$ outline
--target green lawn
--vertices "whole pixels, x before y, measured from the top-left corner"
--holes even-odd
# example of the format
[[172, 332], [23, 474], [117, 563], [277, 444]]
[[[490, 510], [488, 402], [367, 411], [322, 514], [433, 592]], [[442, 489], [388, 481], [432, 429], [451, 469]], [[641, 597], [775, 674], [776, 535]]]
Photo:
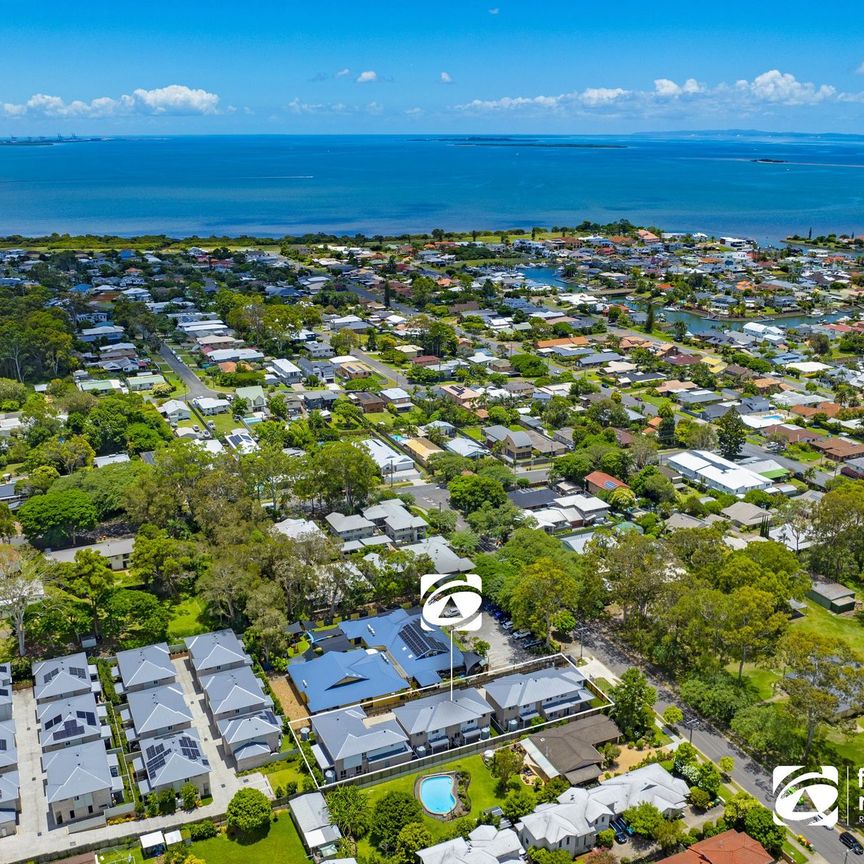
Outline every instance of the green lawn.
[[851, 649], [864, 658], [864, 626], [854, 617], [839, 616], [832, 613], [808, 599], [806, 615], [792, 622], [792, 627], [798, 628], [824, 636], [841, 639], [847, 643]]
[[185, 637], [208, 632], [211, 628], [207, 622], [203, 606], [200, 598], [193, 596], [182, 600], [171, 608], [171, 617], [168, 630], [169, 641], [176, 641]]
[[[754, 687], [760, 699], [767, 700], [771, 698], [775, 695], [773, 685], [781, 676], [774, 671], [767, 669], [757, 668], [754, 664], [746, 663], [744, 667], [743, 678]], [[729, 673], [737, 678], [738, 672], [738, 664], [733, 662], [729, 664], [726, 668]]]
[[[495, 790], [496, 782], [483, 762], [481, 754], [476, 754], [455, 761], [432, 767], [424, 771], [396, 778], [376, 785], [365, 790], [369, 797], [370, 808], [387, 793], [393, 791], [404, 792], [413, 795], [415, 781], [420, 777], [455, 770], [464, 771], [470, 774], [471, 780], [467, 790], [471, 805], [470, 813], [466, 814], [475, 819], [484, 811], [499, 804], [500, 799]], [[423, 815], [423, 823], [429, 830], [436, 843], [450, 836], [450, 823]], [[368, 839], [365, 838], [358, 843], [358, 854], [367, 856], [371, 850]], [[214, 864], [207, 858], [208, 864]]]
[[277, 862], [290, 862], [294, 864], [308, 860], [308, 857], [288, 811], [279, 811], [277, 822], [273, 822], [267, 835], [253, 843], [240, 843], [221, 835], [217, 837], [191, 844], [189, 848], [190, 853], [201, 858], [208, 864], [273, 864]]
[[470, 426], [462, 428], [461, 433], [476, 441], [482, 443], [483, 437], [482, 428], [479, 426]]
[[372, 412], [364, 416], [366, 420], [371, 423], [384, 425], [389, 428], [392, 428], [396, 417], [389, 412], [386, 411], [382, 412]]
[[141, 851], [140, 844], [129, 848], [125, 848], [96, 853], [96, 864], [130, 864], [143, 864], [143, 856]]
[[[284, 788], [290, 781], [296, 783], [298, 790], [302, 788], [302, 784], [304, 776], [300, 770], [300, 762], [296, 759], [291, 759], [283, 761], [276, 762], [257, 770], [267, 775], [271, 788], [275, 791], [279, 787]], [[285, 740], [293, 746], [293, 739], [289, 736], [285, 736]]]

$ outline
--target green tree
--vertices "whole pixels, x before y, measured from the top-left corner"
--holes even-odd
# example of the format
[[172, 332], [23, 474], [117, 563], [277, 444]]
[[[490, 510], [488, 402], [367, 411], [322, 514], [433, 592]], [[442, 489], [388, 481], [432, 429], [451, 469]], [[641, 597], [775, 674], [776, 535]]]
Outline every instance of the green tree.
[[333, 821], [345, 837], [355, 840], [363, 836], [368, 831], [369, 823], [369, 813], [368, 794], [355, 786], [346, 784], [338, 787], [327, 794], [326, 798], [328, 810]]
[[486, 503], [494, 507], [499, 507], [504, 504], [507, 498], [504, 488], [499, 481], [491, 478], [474, 475], [457, 477], [448, 484], [451, 505], [465, 513], [471, 513], [479, 509]]
[[62, 492], [50, 492], [29, 499], [17, 510], [17, 516], [26, 536], [32, 540], [38, 540], [48, 545], [60, 545], [65, 539], [74, 543], [79, 532], [94, 527], [97, 522], [97, 512], [89, 496], [83, 492], [76, 489]]
[[90, 608], [90, 615], [94, 632], [97, 636], [101, 633], [100, 620], [106, 612], [106, 602], [115, 589], [115, 576], [106, 559], [95, 551], [84, 549], [76, 553], [67, 582], [67, 586], [72, 594], [85, 602]]
[[511, 747], [502, 747], [494, 752], [491, 765], [491, 772], [498, 780], [499, 793], [503, 795], [509, 786], [511, 778], [518, 776], [522, 769], [523, 763], [523, 755]]
[[804, 761], [809, 754], [815, 735], [820, 724], [837, 722], [841, 704], [848, 705], [858, 714], [864, 700], [864, 668], [861, 661], [844, 640], [796, 629], [788, 632], [778, 644], [778, 660], [784, 664], [785, 674], [777, 684], [789, 697], [788, 707], [791, 712], [803, 720], [806, 730]]
[[651, 839], [655, 838], [661, 824], [665, 821], [663, 815], [657, 807], [649, 802], [643, 802], [624, 811], [624, 817], [631, 826], [635, 834]]
[[395, 853], [393, 859], [398, 864], [413, 864], [416, 860], [418, 851], [432, 845], [434, 841], [429, 829], [420, 822], [413, 822], [404, 826], [399, 832], [396, 839]]
[[509, 792], [501, 803], [501, 807], [505, 817], [514, 824], [519, 821], [522, 817], [533, 811], [537, 803], [536, 796], [533, 791], [522, 783], [518, 788]]
[[522, 629], [528, 629], [536, 636], [551, 644], [555, 618], [564, 610], [574, 610], [578, 608], [580, 589], [580, 584], [573, 572], [548, 558], [540, 558], [535, 563], [524, 568], [510, 595], [510, 605], [515, 624]]
[[162, 641], [167, 638], [170, 616], [168, 610], [152, 593], [145, 591], [121, 589], [111, 593], [107, 600], [105, 620], [103, 626], [104, 635], [112, 639], [122, 648], [140, 647]]
[[683, 713], [679, 707], [673, 705], [669, 705], [663, 710], [662, 715], [663, 720], [666, 725], [674, 727], [683, 721]]
[[619, 684], [611, 688], [610, 695], [615, 704], [609, 712], [627, 740], [635, 740], [652, 731], [654, 726], [654, 713], [653, 709], [657, 696], [655, 688], [649, 685], [645, 675], [637, 669], [631, 668], [623, 673]]
[[718, 450], [723, 458], [733, 460], [738, 458], [746, 439], [746, 432], [747, 428], [738, 412], [734, 410], [729, 410], [717, 421], [718, 431]]
[[226, 824], [229, 831], [247, 837], [260, 833], [269, 828], [272, 812], [270, 803], [266, 795], [258, 789], [252, 788], [244, 788], [235, 793], [228, 805], [226, 813]]
[[422, 811], [419, 803], [411, 794], [394, 790], [386, 793], [382, 798], [377, 801], [373, 809], [370, 822], [370, 837], [374, 845], [381, 851], [385, 853], [391, 853], [395, 848], [397, 839], [401, 830], [408, 824], [422, 822]]
[[658, 439], [662, 447], [671, 447], [675, 445], [676, 441], [676, 428], [674, 411], [668, 403], [664, 403], [660, 408], [658, 412], [661, 420], [658, 430]]
[[7, 544], [0, 544], [0, 606], [3, 610], [3, 614], [9, 618], [17, 640], [18, 653], [20, 657], [26, 656], [26, 614], [29, 607], [41, 598], [46, 570], [44, 559], [31, 548], [17, 549]]

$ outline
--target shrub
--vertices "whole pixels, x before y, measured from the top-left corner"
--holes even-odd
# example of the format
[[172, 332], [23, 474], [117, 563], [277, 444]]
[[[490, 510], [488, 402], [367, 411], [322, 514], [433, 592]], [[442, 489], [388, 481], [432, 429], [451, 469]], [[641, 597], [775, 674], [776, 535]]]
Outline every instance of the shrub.
[[205, 820], [201, 822], [194, 823], [189, 826], [189, 837], [191, 841], [198, 841], [212, 838], [216, 836], [218, 832], [216, 827], [212, 820]]
[[707, 810], [711, 803], [711, 796], [705, 791], [697, 787], [690, 788], [689, 798], [692, 805], [699, 810]]
[[200, 799], [198, 789], [194, 783], [186, 782], [180, 789], [179, 794], [183, 809], [188, 810], [192, 810], [197, 807]]
[[601, 830], [597, 835], [597, 842], [600, 847], [607, 848], [612, 848], [615, 837], [615, 831], [611, 828], [609, 829]]

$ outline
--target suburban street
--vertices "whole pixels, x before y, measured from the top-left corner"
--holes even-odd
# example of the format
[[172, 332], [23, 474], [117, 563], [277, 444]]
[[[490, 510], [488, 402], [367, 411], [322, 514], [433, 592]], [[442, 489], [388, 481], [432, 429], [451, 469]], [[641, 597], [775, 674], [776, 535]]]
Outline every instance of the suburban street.
[[[770, 809], [773, 805], [773, 799], [770, 773], [733, 744], [710, 724], [698, 718], [692, 728], [692, 743], [709, 758], [716, 763], [721, 756], [732, 756], [736, 762], [732, 777], [743, 788]], [[690, 729], [686, 721], [694, 714], [675, 695], [670, 688], [651, 672], [644, 662], [630, 656], [603, 631], [594, 625], [582, 633], [583, 643], [587, 652], [592, 654], [611, 671], [620, 676], [630, 666], [638, 666], [657, 690], [658, 698], [656, 709], [659, 714], [670, 705], [676, 705], [684, 711], [685, 721], [681, 734], [690, 737]], [[794, 831], [807, 837], [813, 844], [814, 850], [832, 864], [846, 864], [847, 849], [839, 841], [838, 832], [817, 828], [796, 826]]]
[[172, 371], [180, 377], [186, 388], [186, 396], [178, 397], [190, 401], [195, 398], [204, 397], [214, 397], [219, 396], [217, 392], [207, 387], [188, 365], [187, 365], [163, 342], [160, 346], [159, 353], [163, 360], [168, 364]]

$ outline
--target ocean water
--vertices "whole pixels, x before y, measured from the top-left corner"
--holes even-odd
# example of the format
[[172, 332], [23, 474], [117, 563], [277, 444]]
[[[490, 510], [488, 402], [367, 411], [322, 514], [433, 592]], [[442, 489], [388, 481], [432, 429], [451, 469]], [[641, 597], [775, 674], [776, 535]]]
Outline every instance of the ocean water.
[[272, 236], [317, 231], [366, 234], [456, 229], [574, 225], [585, 219], [607, 223], [622, 218], [667, 229], [740, 234], [775, 243], [788, 233], [864, 232], [864, 138], [770, 137], [699, 138], [591, 137], [241, 136], [114, 138], [48, 146], [0, 146], [0, 234], [86, 233], [253, 234]]

